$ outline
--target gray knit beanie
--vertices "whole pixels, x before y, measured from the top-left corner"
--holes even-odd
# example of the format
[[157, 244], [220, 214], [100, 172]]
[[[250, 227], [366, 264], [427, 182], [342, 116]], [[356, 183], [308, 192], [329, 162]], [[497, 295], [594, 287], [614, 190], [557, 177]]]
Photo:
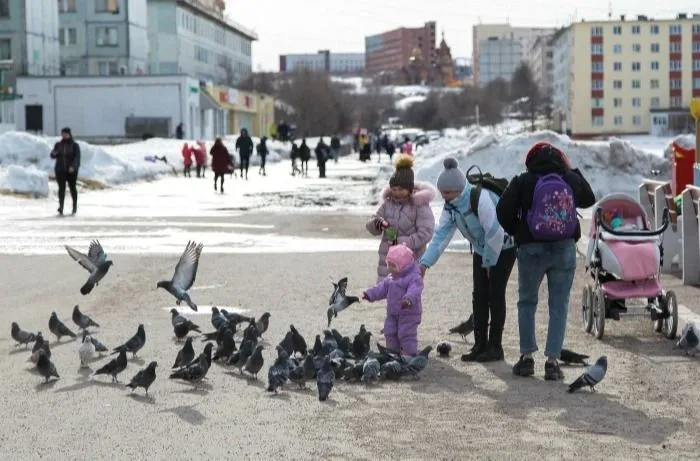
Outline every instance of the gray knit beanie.
[[462, 191], [466, 186], [466, 177], [464, 172], [459, 167], [458, 162], [454, 157], [449, 157], [444, 160], [443, 164], [445, 169], [439, 176], [437, 182], [437, 189], [440, 191]]

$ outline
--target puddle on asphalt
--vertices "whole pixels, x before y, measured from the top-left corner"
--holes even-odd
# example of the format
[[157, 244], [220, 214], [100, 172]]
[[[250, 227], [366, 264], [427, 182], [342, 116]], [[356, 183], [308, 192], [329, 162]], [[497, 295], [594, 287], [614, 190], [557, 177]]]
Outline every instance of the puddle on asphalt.
[[[198, 311], [196, 312], [191, 309], [187, 306], [183, 304], [184, 305], [178, 306], [173, 305], [161, 308], [165, 311], [169, 311], [174, 308], [178, 310], [182, 314], [186, 316], [197, 315], [211, 315], [213, 305], [198, 305]], [[250, 310], [239, 307], [226, 306], [220, 305], [215, 305], [220, 309], [224, 309], [231, 313], [235, 313], [242, 314], [247, 312]]]

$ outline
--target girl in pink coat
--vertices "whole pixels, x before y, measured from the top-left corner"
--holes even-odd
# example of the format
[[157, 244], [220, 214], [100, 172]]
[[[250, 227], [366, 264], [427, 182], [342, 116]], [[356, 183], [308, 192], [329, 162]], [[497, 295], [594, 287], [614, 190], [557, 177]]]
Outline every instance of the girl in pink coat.
[[423, 280], [420, 270], [413, 253], [407, 246], [401, 244], [390, 247], [386, 258], [389, 275], [372, 288], [363, 293], [363, 299], [372, 302], [387, 299], [387, 308], [383, 331], [386, 341], [386, 347], [402, 354], [412, 356], [418, 354], [418, 328], [422, 318], [422, 302]]
[[375, 214], [366, 224], [366, 229], [373, 235], [382, 235], [378, 252], [379, 256], [377, 272], [379, 282], [388, 274], [385, 260], [391, 245], [404, 244], [413, 252], [416, 259], [420, 258], [424, 252], [427, 244], [431, 239], [435, 225], [434, 215], [430, 207], [430, 203], [436, 196], [437, 192], [431, 185], [419, 182], [414, 182], [413, 157], [401, 155], [396, 163], [396, 169], [389, 182], [389, 186], [382, 194], [384, 201]]

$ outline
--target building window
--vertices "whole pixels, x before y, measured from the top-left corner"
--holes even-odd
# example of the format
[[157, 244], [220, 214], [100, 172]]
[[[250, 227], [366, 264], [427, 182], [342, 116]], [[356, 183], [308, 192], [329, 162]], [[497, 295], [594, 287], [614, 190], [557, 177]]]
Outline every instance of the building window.
[[635, 107], [641, 107], [641, 98], [637, 97], [633, 98], [632, 99], [632, 106]]
[[592, 72], [603, 72], [603, 62], [593, 62], [592, 65]]
[[650, 64], [652, 70], [656, 71], [659, 70], [659, 62], [657, 61], [652, 61]]
[[700, 89], [700, 78], [695, 78], [693, 81], [693, 89]]
[[613, 103], [615, 104], [613, 104], [615, 108], [618, 108], [622, 106], [622, 98], [614, 98]]
[[637, 126], [641, 125], [641, 117], [639, 116], [633, 116], [632, 121], [633, 125]]
[[616, 89], [621, 89], [622, 87], [622, 81], [620, 80], [614, 80], [613, 83], [613, 88]]
[[98, 75], [103, 76], [118, 75], [118, 67], [117, 62], [113, 61], [99, 61], [98, 64]]
[[669, 51], [672, 53], [680, 53], [681, 51], [681, 43], [679, 42], [671, 42], [669, 47]]
[[[76, 0], [58, 0], [58, 8], [60, 13], [73, 13], [77, 11], [76, 4]], [[2, 2], [0, 2], [0, 4], [4, 3]], [[4, 2], [6, 5], [7, 2]]]
[[11, 39], [0, 39], [0, 60], [4, 61], [8, 60], [12, 60]]
[[594, 55], [599, 55], [603, 54], [603, 45], [598, 43], [599, 44], [592, 44], [591, 47], [591, 53]]
[[623, 124], [623, 117], [621, 116], [614, 116], [614, 125], [618, 126]]
[[694, 59], [693, 62], [693, 71], [700, 71], [700, 59]]
[[591, 35], [594, 36], [602, 36], [603, 34], [603, 28], [599, 26], [597, 26], [591, 28]]
[[659, 87], [659, 80], [657, 79], [651, 79], [650, 82], [650, 88], [653, 89], [658, 89]]
[[641, 52], [641, 45], [638, 43], [636, 43], [632, 45], [633, 52], [637, 53]]
[[592, 125], [595, 126], [603, 126], [604, 124], [604, 120], [603, 116], [593, 116], [592, 119]]
[[613, 47], [613, 51], [615, 54], [619, 54], [622, 53], [622, 45], [620, 44], [615, 44]]
[[620, 62], [614, 62], [613, 65], [613, 70], [616, 71], [621, 71], [622, 69], [622, 63]]
[[670, 82], [670, 88], [673, 89], [681, 89], [682, 87], [682, 80], [680, 79], [671, 79]]
[[695, 41], [692, 46], [693, 52], [696, 53], [700, 52], [700, 41]]
[[621, 35], [622, 31], [622, 27], [620, 26], [614, 26], [613, 29], [613, 34], [616, 35]]
[[681, 24], [671, 24], [669, 27], [669, 34], [672, 35], [681, 35], [682, 29]]
[[656, 108], [660, 107], [660, 98], [658, 97], [652, 97], [650, 101], [650, 107], [652, 108]]
[[599, 98], [593, 98], [591, 104], [593, 108], [599, 108], [603, 107], [603, 99]]
[[657, 53], [660, 51], [660, 47], [658, 43], [652, 43], [651, 46], [651, 52], [653, 53]]
[[682, 67], [681, 66], [681, 61], [679, 60], [671, 60], [669, 64], [669, 69], [672, 71], [680, 71]]
[[641, 88], [641, 84], [640, 80], [632, 80], [632, 87], [633, 89], [637, 89]]
[[592, 89], [602, 89], [604, 88], [604, 84], [603, 80], [592, 80], [591, 85], [592, 83]]
[[59, 42], [61, 46], [73, 46], [77, 44], [77, 28], [61, 28], [59, 31]]
[[639, 62], [633, 62], [632, 65], [632, 71], [640, 71], [641, 67], [641, 63]]
[[119, 4], [118, 0], [95, 0], [95, 13], [106, 13], [119, 14]]
[[118, 29], [115, 27], [100, 27], [96, 29], [96, 43], [97, 47], [114, 47], [118, 46]]
[[0, 17], [3, 18], [9, 18], [10, 16], [9, 4], [9, 0], [0, 0]]
[[700, 34], [700, 24], [693, 24], [692, 27], [692, 35], [693, 33], [695, 35]]
[[633, 25], [632, 28], [632, 34], [639, 35], [640, 33], [640, 26], [638, 25]]
[[650, 28], [651, 34], [656, 35], [660, 34], [659, 33], [659, 25], [654, 24], [650, 26]]
[[670, 98], [669, 106], [673, 108], [679, 108], [684, 106], [683, 101], [681, 97], [679, 96], [674, 96]]

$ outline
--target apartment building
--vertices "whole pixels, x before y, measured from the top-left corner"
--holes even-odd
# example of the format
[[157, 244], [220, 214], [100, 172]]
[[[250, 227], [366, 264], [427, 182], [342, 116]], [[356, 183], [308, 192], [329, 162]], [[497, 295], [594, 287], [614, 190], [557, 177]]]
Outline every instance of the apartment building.
[[546, 98], [551, 97], [553, 92], [553, 48], [552, 41], [553, 35], [544, 35], [538, 37], [534, 42], [528, 54], [530, 68], [532, 72], [533, 78], [539, 89], [541, 95]]
[[[512, 71], [508, 75], [508, 71], [512, 68], [513, 72], [523, 60], [529, 61], [528, 54], [537, 38], [541, 36], [548, 36], [555, 32], [555, 28], [517, 27], [513, 27], [509, 24], [477, 24], [472, 27], [472, 56], [474, 80], [477, 85], [482, 86], [497, 78], [511, 79]], [[517, 62], [513, 68], [513, 62]]]
[[578, 137], [639, 133], [666, 134], [685, 131], [691, 127], [691, 121], [687, 106], [692, 97], [700, 97], [700, 15], [679, 14], [673, 19], [652, 19], [641, 15], [630, 21], [623, 15], [618, 20], [580, 22], [572, 24], [553, 41], [553, 68], [555, 110], [560, 129]]
[[288, 54], [279, 56], [279, 72], [291, 72], [301, 69], [307, 69], [319, 72], [325, 72], [335, 74], [362, 73], [365, 68], [365, 53], [333, 53], [329, 50], [320, 50], [315, 54], [310, 53], [304, 54]]
[[416, 49], [420, 52], [422, 58], [431, 65], [436, 64], [437, 57], [436, 34], [436, 24], [433, 20], [425, 23], [422, 27], [414, 28], [399, 28], [379, 34], [365, 37], [365, 70], [370, 74], [375, 74], [385, 71], [398, 71], [409, 65]]
[[58, 9], [59, 33], [61, 60], [61, 74], [67, 76], [90, 75], [108, 76], [123, 75], [136, 75], [148, 73], [149, 44], [147, 30], [147, 0], [58, 0]]

